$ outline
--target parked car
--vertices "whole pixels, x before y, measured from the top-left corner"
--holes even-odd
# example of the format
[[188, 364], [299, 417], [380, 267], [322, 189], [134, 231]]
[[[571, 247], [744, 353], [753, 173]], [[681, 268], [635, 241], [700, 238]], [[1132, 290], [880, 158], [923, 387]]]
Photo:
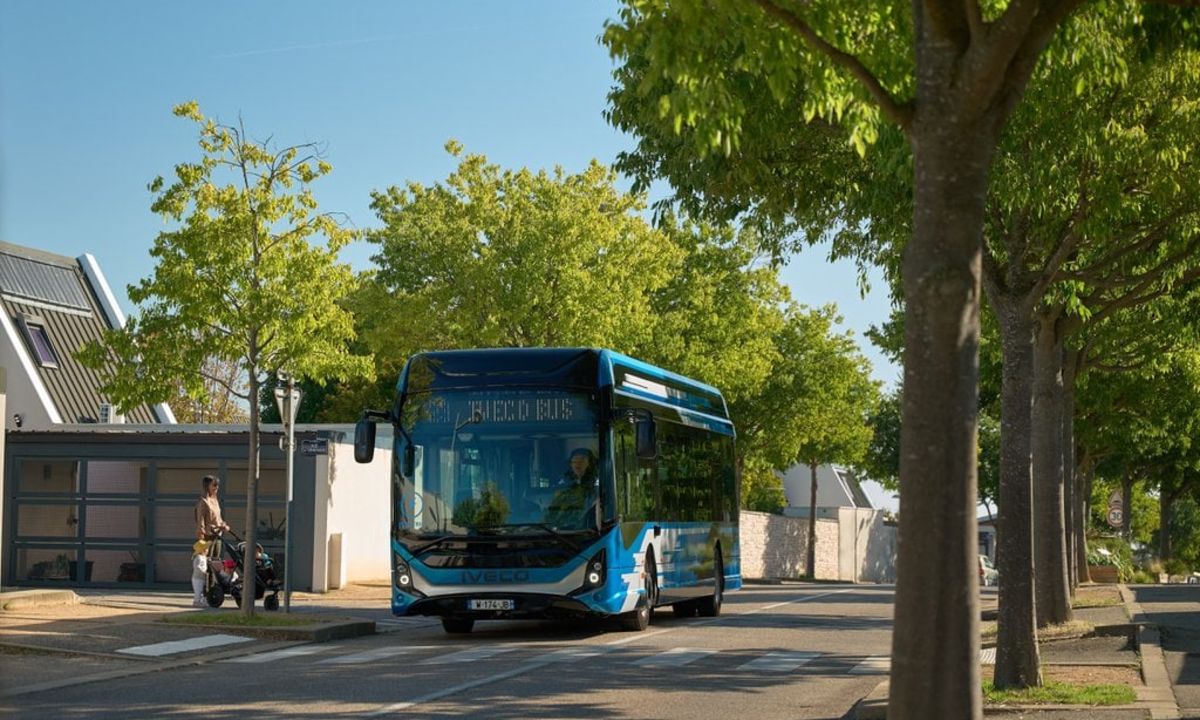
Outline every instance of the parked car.
[[978, 569], [980, 584], [983, 586], [998, 586], [999, 574], [991, 560], [987, 555], [978, 555]]

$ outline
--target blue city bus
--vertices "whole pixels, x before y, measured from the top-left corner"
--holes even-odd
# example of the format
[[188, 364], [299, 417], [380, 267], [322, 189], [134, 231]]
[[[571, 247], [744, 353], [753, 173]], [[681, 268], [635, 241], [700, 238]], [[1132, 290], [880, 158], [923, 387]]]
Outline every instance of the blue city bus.
[[741, 588], [734, 430], [723, 396], [715, 388], [609, 350], [540, 348], [463, 350], [421, 353], [410, 358], [401, 374], [391, 411], [367, 411], [356, 426], [355, 453], [358, 462], [369, 462], [374, 454], [376, 421], [390, 422], [394, 429], [391, 518], [392, 608], [393, 614], [439, 616], [447, 633], [469, 633], [477, 620], [588, 617], [616, 617], [626, 630], [645, 630], [655, 607], [670, 605], [678, 617], [719, 615], [725, 591]]

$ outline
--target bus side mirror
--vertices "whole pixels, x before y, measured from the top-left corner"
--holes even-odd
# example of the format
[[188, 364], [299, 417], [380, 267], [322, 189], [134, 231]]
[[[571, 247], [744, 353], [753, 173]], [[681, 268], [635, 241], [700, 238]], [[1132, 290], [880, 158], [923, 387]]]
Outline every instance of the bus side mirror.
[[636, 454], [639, 459], [653, 459], [657, 456], [656, 437], [656, 425], [653, 417], [641, 417], [635, 422], [636, 442]]
[[375, 446], [376, 432], [375, 419], [365, 416], [355, 424], [354, 456], [357, 463], [370, 463], [373, 458]]

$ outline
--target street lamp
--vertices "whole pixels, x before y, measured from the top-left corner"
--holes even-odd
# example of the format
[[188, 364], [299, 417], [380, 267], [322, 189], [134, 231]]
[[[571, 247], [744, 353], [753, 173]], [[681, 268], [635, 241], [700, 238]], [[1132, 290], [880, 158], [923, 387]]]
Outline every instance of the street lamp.
[[281, 418], [285, 428], [285, 438], [281, 441], [286, 459], [286, 509], [285, 532], [284, 583], [284, 613], [290, 612], [290, 600], [292, 589], [292, 543], [293, 505], [294, 448], [294, 426], [301, 393], [295, 386], [294, 375], [280, 370], [277, 374], [279, 384], [274, 390], [274, 394]]

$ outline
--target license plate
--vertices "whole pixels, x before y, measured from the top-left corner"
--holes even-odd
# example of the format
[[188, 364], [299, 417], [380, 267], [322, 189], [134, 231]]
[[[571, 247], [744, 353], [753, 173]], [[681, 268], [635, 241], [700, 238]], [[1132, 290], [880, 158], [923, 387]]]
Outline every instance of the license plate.
[[509, 599], [473, 599], [468, 601], [468, 610], [513, 610], [515, 605], [513, 600]]

